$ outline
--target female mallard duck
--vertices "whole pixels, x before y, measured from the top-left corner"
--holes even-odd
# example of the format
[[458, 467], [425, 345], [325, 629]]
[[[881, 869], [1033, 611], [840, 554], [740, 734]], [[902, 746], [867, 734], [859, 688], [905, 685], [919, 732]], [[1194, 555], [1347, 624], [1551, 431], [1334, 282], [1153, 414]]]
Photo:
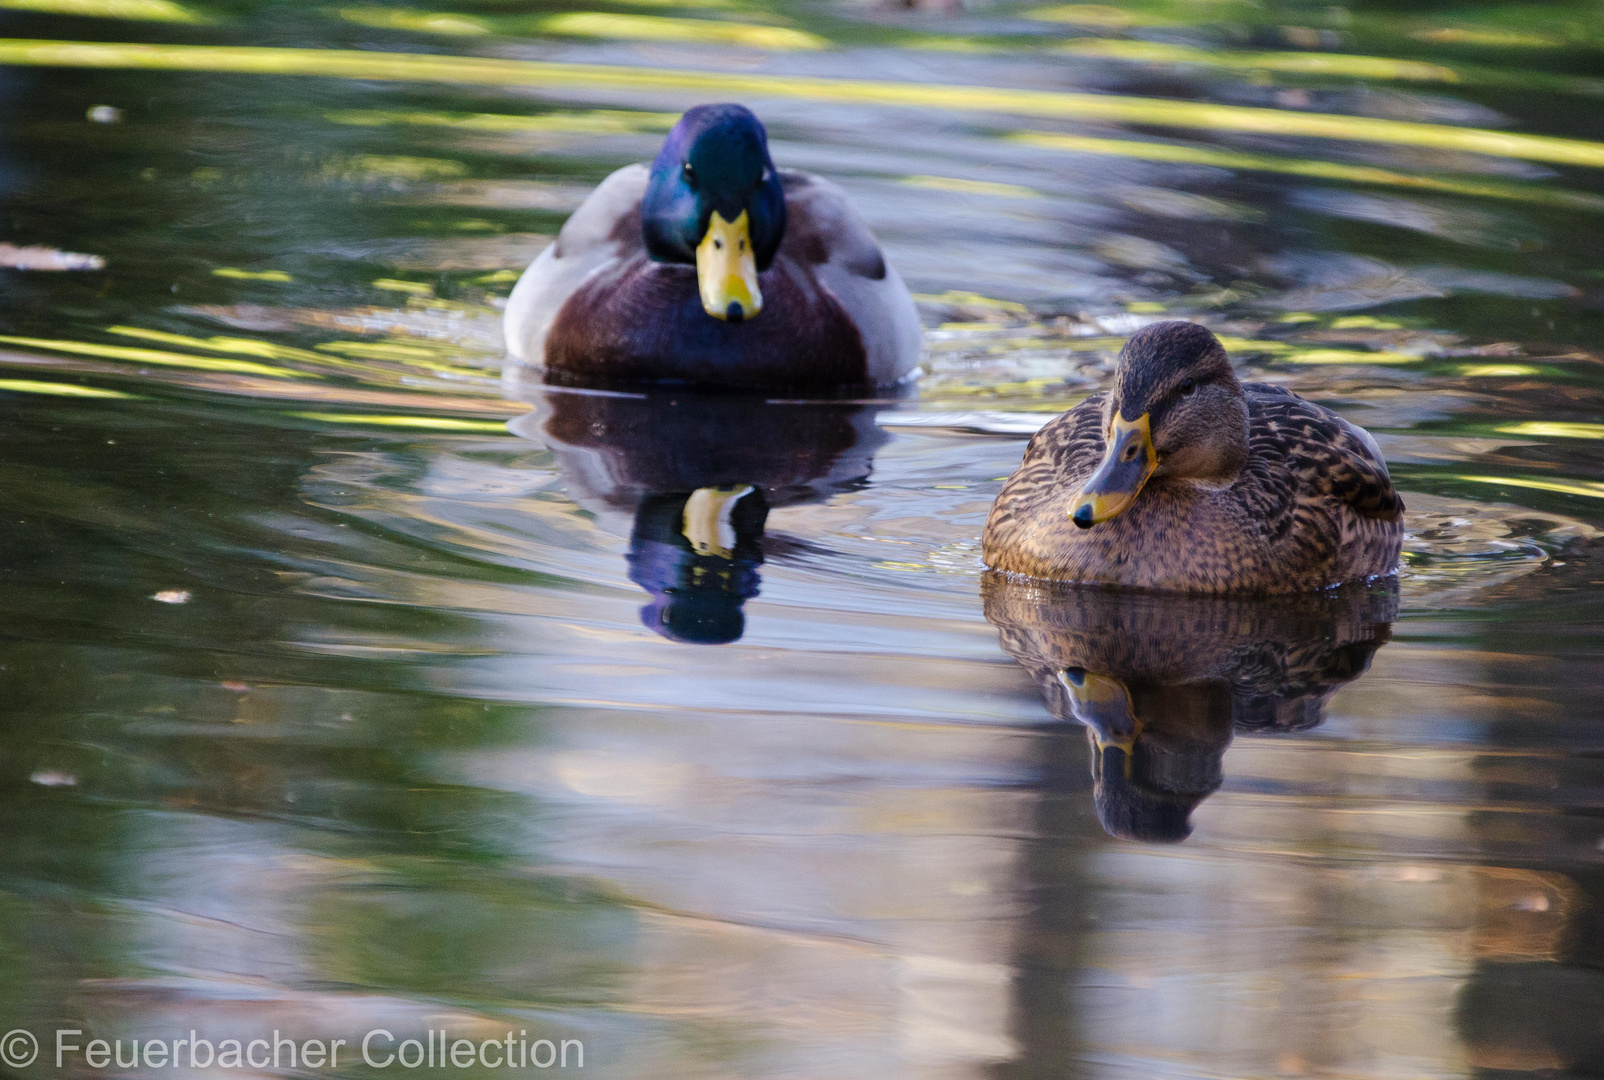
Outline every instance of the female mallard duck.
[[652, 166], [630, 165], [609, 176], [583, 203], [516, 284], [505, 314], [506, 340], [514, 362], [542, 369], [555, 381], [578, 383], [672, 383], [723, 387], [824, 389], [895, 384], [918, 364], [922, 334], [911, 296], [867, 227], [837, 186], [810, 174], [777, 171], [769, 156], [765, 128], [748, 109], [735, 104], [693, 107], [677, 122]]
[[1285, 593], [1323, 588], [1391, 573], [1398, 565], [1403, 529], [1401, 500], [1394, 491], [1381, 452], [1367, 432], [1277, 386], [1239, 383], [1218, 340], [1206, 328], [1186, 322], [1164, 322], [1142, 329], [1122, 349], [1112, 390], [1089, 398], [1039, 431], [994, 503], [983, 537], [983, 561], [994, 569], [1033, 577], [1201, 593]]

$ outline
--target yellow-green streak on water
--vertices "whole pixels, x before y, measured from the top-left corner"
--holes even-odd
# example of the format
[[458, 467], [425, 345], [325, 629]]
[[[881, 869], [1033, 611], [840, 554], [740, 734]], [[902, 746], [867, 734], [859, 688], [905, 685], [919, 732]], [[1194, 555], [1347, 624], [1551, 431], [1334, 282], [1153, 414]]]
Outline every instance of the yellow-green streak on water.
[[128, 361], [156, 366], [182, 367], [203, 370], [259, 375], [280, 378], [316, 378], [310, 374], [250, 362], [193, 356], [157, 350], [104, 345], [86, 342], [0, 335], [0, 343], [103, 358]]
[[1047, 132], [1017, 132], [1007, 138], [1034, 146], [1070, 152], [1135, 158], [1144, 160], [1296, 175], [1317, 179], [1385, 186], [1398, 186], [1451, 194], [1512, 200], [1604, 213], [1604, 197], [1588, 193], [1477, 179], [1415, 175], [1376, 167], [1186, 145], [1078, 136]]
[[448, 432], [465, 432], [499, 434], [509, 434], [505, 421], [482, 421], [423, 416], [395, 415], [380, 415], [352, 413], [297, 412], [290, 414], [296, 417], [321, 422], [343, 424], [354, 424], [398, 428], [430, 430]]
[[[256, 339], [215, 336], [209, 339], [203, 339], [142, 328], [126, 326], [107, 327], [108, 333], [185, 348], [229, 354], [254, 356], [263, 359], [289, 362], [296, 361], [356, 372], [383, 374], [383, 370], [372, 366], [334, 358], [318, 353]], [[292, 376], [302, 374], [284, 369], [263, 367], [258, 373], [270, 372], [283, 376]]]
[[16, 10], [68, 16], [108, 18], [128, 20], [185, 23], [203, 23], [209, 21], [197, 13], [169, 0], [0, 0], [0, 9]]
[[73, 384], [21, 379], [0, 379], [0, 391], [15, 392], [81, 398], [108, 399], [137, 399], [136, 395], [105, 389]]
[[625, 67], [399, 53], [257, 47], [159, 45], [0, 39], [0, 63], [46, 66], [225, 72], [575, 88], [585, 86], [723, 94], [759, 98], [785, 97], [838, 102], [938, 108], [1145, 125], [1398, 144], [1604, 169], [1604, 144], [1582, 140], [1362, 117], [1113, 95], [954, 85], [942, 85]]
[[1492, 475], [1460, 474], [1452, 478], [1460, 481], [1514, 487], [1595, 498], [1604, 498], [1604, 483], [1581, 481], [1570, 482], [1519, 477], [1507, 477]]
[[1057, 50], [1072, 55], [1140, 63], [1182, 63], [1237, 69], [1259, 69], [1298, 74], [1318, 74], [1370, 79], [1459, 83], [1460, 75], [1451, 68], [1424, 62], [1357, 55], [1310, 52], [1286, 52], [1212, 51], [1192, 46], [1154, 42], [1087, 38], [1064, 43]]
[[1558, 421], [1528, 421], [1503, 425], [1495, 429], [1498, 433], [1532, 436], [1599, 440], [1604, 438], [1604, 424], [1578, 421], [1574, 422]]
[[341, 110], [326, 114], [326, 119], [344, 125], [370, 127], [401, 125], [456, 128], [469, 131], [598, 134], [616, 133], [623, 134], [669, 130], [680, 114], [616, 110], [593, 110], [578, 112], [550, 112], [527, 115], [488, 113], [433, 112], [393, 110]]

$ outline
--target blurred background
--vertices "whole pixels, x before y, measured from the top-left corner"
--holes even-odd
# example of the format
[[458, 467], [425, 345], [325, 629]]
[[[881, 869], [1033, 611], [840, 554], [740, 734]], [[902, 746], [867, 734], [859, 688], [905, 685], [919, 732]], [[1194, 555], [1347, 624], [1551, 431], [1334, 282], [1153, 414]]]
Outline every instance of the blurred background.
[[[411, 1035], [579, 1038], [597, 1075], [668, 1079], [1579, 1075], [1604, 1070], [1604, 730], [1604, 240], [1604, 9], [1595, 3], [1189, 1], [1062, 5], [864, 0], [467, 0], [425, 7], [228, 0], [0, 0], [0, 1018], [0, 1026], [113, 1038]], [[558, 394], [501, 382], [500, 308], [516, 277], [601, 177], [652, 154], [682, 109], [724, 99], [749, 104], [768, 125], [775, 160], [845, 186], [919, 299], [930, 356], [916, 393], [897, 400], [741, 406]], [[1210, 610], [1188, 638], [1174, 609], [1105, 612], [982, 583], [977, 538], [991, 500], [1037, 425], [1104, 385], [1125, 334], [1160, 317], [1208, 323], [1249, 377], [1285, 384], [1375, 432], [1409, 508], [1406, 566], [1396, 589], [1316, 612]], [[1164, 657], [1195, 729], [1151, 714], [1167, 778], [1122, 763], [1057, 669], [1136, 632]], [[697, 445], [751, 467], [727, 552], [698, 551], [675, 525], [698, 478], [662, 464]], [[1161, 785], [1171, 845], [1144, 843], [1140, 806]]]

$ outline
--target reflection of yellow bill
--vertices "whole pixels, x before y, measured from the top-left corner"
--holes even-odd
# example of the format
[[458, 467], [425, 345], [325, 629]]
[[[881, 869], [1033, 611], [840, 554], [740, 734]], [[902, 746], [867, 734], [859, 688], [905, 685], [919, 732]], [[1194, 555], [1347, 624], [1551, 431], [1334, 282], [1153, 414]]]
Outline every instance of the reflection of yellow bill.
[[696, 250], [696, 260], [701, 300], [705, 311], [715, 318], [736, 322], [752, 318], [762, 310], [762, 300], [756, 264], [749, 233], [749, 214], [744, 209], [732, 223], [727, 221], [714, 209], [706, 234]]
[[1120, 679], [1075, 668], [1067, 668], [1058, 672], [1058, 681], [1065, 691], [1072, 715], [1092, 732], [1098, 750], [1114, 748], [1125, 751], [1129, 770], [1128, 757], [1143, 726], [1135, 714], [1129, 690]]
[[749, 484], [725, 487], [709, 487], [696, 490], [687, 500], [683, 514], [683, 533], [697, 555], [711, 555], [726, 559], [732, 559], [737, 537], [730, 517], [739, 501], [755, 489]]

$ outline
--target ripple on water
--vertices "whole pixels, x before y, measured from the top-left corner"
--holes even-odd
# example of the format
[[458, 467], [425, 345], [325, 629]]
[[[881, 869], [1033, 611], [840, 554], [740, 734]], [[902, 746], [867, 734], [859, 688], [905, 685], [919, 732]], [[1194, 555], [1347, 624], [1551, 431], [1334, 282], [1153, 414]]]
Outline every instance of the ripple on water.
[[1604, 531], [1581, 520], [1504, 503], [1487, 503], [1408, 492], [1402, 582], [1405, 607], [1434, 610], [1475, 605], [1490, 590], [1538, 570], [1551, 560], [1563, 556], [1569, 547], [1599, 540]]

